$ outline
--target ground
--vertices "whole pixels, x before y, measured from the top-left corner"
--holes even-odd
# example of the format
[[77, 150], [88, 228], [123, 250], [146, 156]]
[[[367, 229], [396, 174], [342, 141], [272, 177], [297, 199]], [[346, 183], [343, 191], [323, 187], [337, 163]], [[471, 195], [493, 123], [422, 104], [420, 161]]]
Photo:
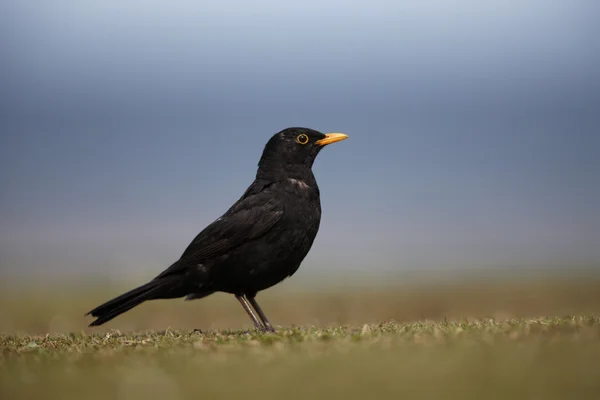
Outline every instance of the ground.
[[[229, 306], [229, 298], [223, 297], [207, 303], [168, 302], [151, 305], [98, 330], [82, 328], [72, 333], [60, 333], [60, 328], [82, 322], [83, 315], [72, 313], [58, 300], [36, 303], [35, 298], [28, 297], [28, 308], [17, 307], [14, 297], [0, 299], [4, 327], [0, 336], [0, 399], [7, 399], [173, 399], [275, 399], [342, 398], [346, 399], [395, 398], [422, 399], [600, 399], [600, 348], [599, 285], [586, 282], [575, 284], [518, 285], [442, 288], [423, 296], [423, 290], [387, 289], [382, 292], [357, 291], [352, 294], [320, 294], [311, 296], [313, 303], [303, 294], [278, 294], [266, 299], [264, 307], [286, 323], [274, 333], [264, 334], [251, 330], [243, 311]], [[186, 312], [209, 305], [231, 316], [216, 322], [234, 326], [227, 329], [211, 326], [199, 330], [176, 328], [153, 330], [153, 324], [163, 324], [162, 313], [173, 315], [184, 303]], [[288, 324], [282, 313], [291, 309], [289, 318], [306, 321], [305, 312], [318, 314], [322, 321], [337, 321], [333, 324]], [[357, 318], [368, 321], [369, 316], [409, 316], [412, 312], [422, 318], [356, 323]], [[540, 317], [536, 312], [552, 310], [556, 316]], [[207, 325], [204, 315], [189, 324]], [[114, 330], [118, 324], [132, 329]], [[84, 307], [79, 301], [73, 310]]]

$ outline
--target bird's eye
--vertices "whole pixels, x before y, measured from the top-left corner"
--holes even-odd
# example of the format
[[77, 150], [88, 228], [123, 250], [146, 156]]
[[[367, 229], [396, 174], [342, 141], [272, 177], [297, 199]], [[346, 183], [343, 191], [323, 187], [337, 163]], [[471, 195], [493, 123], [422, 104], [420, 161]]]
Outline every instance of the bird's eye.
[[296, 141], [298, 143], [304, 145], [308, 143], [309, 139], [307, 135], [305, 134], [301, 134], [297, 136]]

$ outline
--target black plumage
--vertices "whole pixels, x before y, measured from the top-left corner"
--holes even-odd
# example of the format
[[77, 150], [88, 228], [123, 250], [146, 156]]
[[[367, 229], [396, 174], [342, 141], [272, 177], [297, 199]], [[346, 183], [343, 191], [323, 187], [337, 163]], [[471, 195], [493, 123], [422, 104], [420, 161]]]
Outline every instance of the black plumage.
[[251, 318], [256, 327], [262, 330], [274, 330], [254, 298], [258, 292], [274, 285], [294, 274], [309, 251], [318, 231], [321, 217], [320, 194], [312, 169], [313, 162], [320, 151], [325, 145], [345, 139], [346, 135], [337, 133], [325, 134], [306, 128], [288, 128], [274, 135], [266, 145], [259, 163], [256, 178], [241, 197], [228, 211], [198, 234], [178, 260], [151, 281], [101, 305], [88, 313], [97, 318], [90, 326], [101, 325], [147, 300], [173, 298], [200, 299], [218, 291], [234, 294]]

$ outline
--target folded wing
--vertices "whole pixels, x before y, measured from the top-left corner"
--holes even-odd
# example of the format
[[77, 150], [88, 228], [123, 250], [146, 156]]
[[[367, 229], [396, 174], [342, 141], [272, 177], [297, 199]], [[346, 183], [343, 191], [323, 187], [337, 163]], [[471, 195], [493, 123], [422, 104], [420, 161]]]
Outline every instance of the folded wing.
[[226, 254], [242, 244], [259, 238], [269, 232], [279, 223], [284, 212], [283, 206], [269, 194], [263, 192], [240, 199], [230, 210], [199, 233], [186, 249], [179, 260], [172, 265], [156, 278], [160, 278], [179, 273], [188, 266], [202, 263], [213, 258]]

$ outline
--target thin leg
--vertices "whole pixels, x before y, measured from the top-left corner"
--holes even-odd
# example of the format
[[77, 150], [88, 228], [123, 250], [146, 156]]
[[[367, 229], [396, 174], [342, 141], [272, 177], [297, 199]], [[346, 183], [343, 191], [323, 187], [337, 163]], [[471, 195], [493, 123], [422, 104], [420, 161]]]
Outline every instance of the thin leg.
[[242, 296], [237, 296], [236, 294], [236, 298], [248, 314], [252, 320], [256, 328], [262, 331], [266, 330], [265, 326], [263, 326], [255, 314], [252, 310], [246, 299]]
[[267, 331], [275, 332], [275, 330], [260, 307], [255, 299], [255, 297], [248, 297], [249, 302], [256, 311], [258, 314], [263, 324]]

